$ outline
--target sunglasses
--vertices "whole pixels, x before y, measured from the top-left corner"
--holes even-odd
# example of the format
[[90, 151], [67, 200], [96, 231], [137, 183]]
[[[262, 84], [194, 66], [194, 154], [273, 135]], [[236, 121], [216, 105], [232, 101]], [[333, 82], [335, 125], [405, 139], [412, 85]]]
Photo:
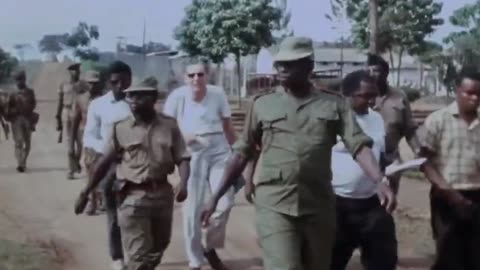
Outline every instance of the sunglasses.
[[198, 78], [202, 78], [204, 75], [204, 73], [191, 73], [187, 75], [189, 78], [194, 78], [195, 76], [195, 74]]

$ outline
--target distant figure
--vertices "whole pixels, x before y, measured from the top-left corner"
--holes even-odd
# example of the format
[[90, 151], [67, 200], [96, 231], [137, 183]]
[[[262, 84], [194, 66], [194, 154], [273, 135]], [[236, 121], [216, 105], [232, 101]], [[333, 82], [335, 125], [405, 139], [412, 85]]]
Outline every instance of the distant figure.
[[8, 93], [5, 91], [1, 89], [0, 90], [0, 126], [2, 127], [5, 138], [7, 140], [9, 139], [10, 129], [6, 119], [6, 113], [8, 101]]
[[[91, 102], [102, 95], [102, 84], [100, 80], [100, 74], [96, 71], [91, 70], [87, 72], [84, 79], [89, 85], [89, 91], [78, 96], [73, 106], [72, 113], [73, 113], [72, 118], [72, 134], [79, 134], [82, 142], [83, 140], [82, 136], [84, 132], [87, 116], [88, 107]], [[87, 173], [91, 171], [93, 165], [99, 156], [96, 152], [89, 148], [84, 148], [84, 163]], [[86, 211], [87, 214], [91, 215], [95, 214], [101, 198], [97, 192], [92, 192], [90, 199], [90, 203]], [[69, 155], [73, 155], [75, 148], [74, 140], [70, 140], [69, 151]]]
[[69, 168], [67, 176], [68, 179], [74, 179], [74, 173], [81, 173], [81, 168], [80, 161], [82, 148], [81, 141], [81, 134], [72, 134], [72, 108], [75, 101], [78, 96], [88, 91], [88, 84], [80, 79], [80, 63], [69, 65], [68, 70], [70, 74], [70, 80], [61, 84], [59, 88], [59, 97], [56, 116], [57, 124], [57, 130], [61, 132], [67, 136], [67, 148], [73, 143], [75, 147], [72, 153], [68, 152]]
[[17, 171], [22, 173], [25, 172], [27, 159], [31, 148], [31, 133], [35, 130], [35, 126], [38, 121], [38, 115], [34, 111], [36, 107], [36, 100], [34, 91], [26, 86], [26, 73], [23, 71], [19, 71], [14, 77], [16, 82], [17, 88], [16, 90], [9, 94], [6, 115], [7, 120], [11, 123], [13, 137], [15, 144], [15, 154], [17, 161]]

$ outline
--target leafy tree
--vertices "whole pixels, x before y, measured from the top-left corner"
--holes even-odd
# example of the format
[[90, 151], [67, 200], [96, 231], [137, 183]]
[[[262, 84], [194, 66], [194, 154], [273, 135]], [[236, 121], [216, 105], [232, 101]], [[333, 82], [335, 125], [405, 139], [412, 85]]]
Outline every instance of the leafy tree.
[[[391, 61], [393, 61], [393, 52], [398, 53], [399, 59], [397, 66], [397, 86], [400, 82], [400, 72], [402, 64], [402, 56], [406, 53], [413, 55], [418, 55], [424, 47], [424, 39], [434, 32], [436, 27], [443, 24], [443, 20], [439, 16], [443, 5], [432, 0], [377, 0], [378, 8], [378, 36], [376, 44], [378, 53], [389, 52]], [[370, 36], [369, 29], [369, 0], [336, 0], [344, 3], [347, 15], [352, 22], [352, 32], [354, 42], [360, 47], [365, 49], [369, 47], [369, 40]]]
[[19, 57], [21, 61], [24, 61], [24, 57], [25, 53], [26, 50], [32, 48], [32, 46], [28, 43], [19, 43], [14, 45], [14, 49], [16, 50]]
[[480, 2], [477, 2], [473, 4], [468, 4], [454, 11], [452, 15], [449, 19], [451, 24], [461, 29], [461, 31], [452, 33], [445, 38], [444, 42], [450, 46], [449, 51], [455, 62], [460, 66], [473, 66], [480, 67]]
[[14, 71], [18, 64], [18, 60], [7, 52], [0, 48], [0, 83], [7, 81], [10, 77], [11, 73]]
[[100, 36], [98, 27], [94, 25], [89, 25], [84, 22], [80, 22], [67, 37], [65, 41], [65, 45], [70, 48], [74, 50], [74, 55], [79, 58], [83, 60], [90, 60], [97, 61], [99, 56], [98, 54], [98, 50], [91, 46], [92, 40], [98, 40], [99, 36]]
[[175, 39], [180, 42], [180, 48], [192, 56], [198, 56], [202, 55], [207, 57], [215, 63], [221, 63], [230, 53], [235, 56], [238, 78], [237, 85], [239, 91], [241, 87], [241, 74], [240, 57], [258, 53], [262, 47], [267, 47], [274, 43], [274, 37], [272, 31], [280, 29], [280, 21], [282, 17], [282, 10], [273, 6], [271, 0], [193, 0], [192, 4], [186, 8], [186, 14], [180, 25], [176, 28], [174, 33]]
[[48, 34], [43, 36], [41, 40], [39, 41], [38, 45], [40, 52], [48, 54], [52, 59], [56, 59], [56, 56], [64, 50], [64, 45], [66, 40], [68, 36], [68, 34]]
[[280, 10], [282, 15], [279, 22], [280, 23], [279, 28], [279, 30], [275, 31], [274, 32], [274, 36], [277, 42], [277, 43], [282, 40], [286, 37], [295, 35], [294, 34], [294, 32], [289, 26], [291, 19], [291, 12], [288, 8], [287, 4], [287, 0], [274, 0], [274, 7], [276, 7]]

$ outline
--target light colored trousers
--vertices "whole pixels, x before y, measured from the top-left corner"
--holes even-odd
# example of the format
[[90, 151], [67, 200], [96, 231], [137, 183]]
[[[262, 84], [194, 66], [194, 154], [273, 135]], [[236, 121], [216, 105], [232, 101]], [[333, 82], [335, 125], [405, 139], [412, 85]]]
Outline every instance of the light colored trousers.
[[188, 195], [186, 201], [183, 206], [183, 218], [185, 246], [190, 268], [201, 267], [204, 263], [204, 252], [212, 249], [223, 248], [226, 234], [226, 226], [230, 211], [234, 203], [234, 190], [232, 188], [222, 197], [218, 203], [216, 212], [212, 215], [208, 228], [204, 228], [205, 234], [202, 233], [202, 226], [200, 216], [206, 201], [220, 186], [226, 163], [231, 153], [230, 148], [225, 138], [223, 133], [213, 135], [199, 136], [195, 142], [188, 147], [191, 153], [192, 157], [190, 165], [190, 177], [188, 183]]

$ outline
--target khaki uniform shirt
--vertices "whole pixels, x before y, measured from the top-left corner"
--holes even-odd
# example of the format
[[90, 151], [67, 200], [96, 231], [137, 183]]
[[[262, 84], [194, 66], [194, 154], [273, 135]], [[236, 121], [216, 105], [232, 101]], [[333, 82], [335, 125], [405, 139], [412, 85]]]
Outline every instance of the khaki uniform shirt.
[[264, 94], [256, 98], [247, 113], [245, 125], [242, 135], [233, 147], [235, 151], [251, 159], [259, 149], [255, 147], [260, 146], [260, 155], [255, 174], [256, 185], [255, 202], [257, 206], [265, 207], [274, 211], [294, 216], [323, 213], [333, 214], [334, 197], [331, 182], [331, 149], [335, 144], [337, 135], [341, 136], [350, 152], [354, 155], [365, 145], [371, 145], [371, 139], [364, 134], [358, 125], [350, 108], [340, 96], [330, 93], [312, 90], [310, 97], [303, 100], [296, 99], [282, 89]]
[[377, 98], [376, 105], [374, 109], [380, 113], [385, 123], [386, 138], [385, 147], [385, 153], [389, 164], [399, 157], [398, 148], [400, 140], [405, 136], [414, 153], [418, 153], [418, 141], [415, 136], [417, 126], [413, 119], [409, 102], [405, 94], [404, 94], [398, 90], [390, 88], [386, 95]]
[[454, 189], [465, 190], [480, 189], [480, 119], [475, 119], [469, 126], [464, 120], [460, 118], [457, 103], [455, 102], [447, 107], [439, 110], [429, 115], [425, 121], [422, 135], [420, 140], [422, 148], [433, 154], [433, 165], [444, 178]]
[[88, 107], [91, 101], [98, 97], [102, 95], [98, 95], [92, 98], [90, 92], [86, 92], [82, 94], [78, 96], [78, 97], [75, 101], [72, 109], [73, 111], [73, 116], [80, 116], [81, 118], [79, 129], [80, 130], [84, 130], [84, 129], [86, 122], [87, 117]]
[[13, 92], [9, 95], [9, 100], [7, 108], [7, 114], [11, 117], [21, 116], [30, 117], [36, 107], [36, 100], [34, 90], [28, 88], [22, 89], [18, 89]]
[[71, 109], [77, 96], [84, 93], [89, 90], [88, 84], [84, 81], [80, 80], [74, 83], [69, 82], [65, 82], [61, 84], [59, 89], [59, 93], [63, 98], [63, 107], [67, 109]]
[[117, 178], [139, 184], [149, 181], [163, 178], [174, 172], [175, 165], [180, 163], [182, 160], [190, 157], [176, 121], [172, 118], [159, 113], [153, 123], [147, 127], [138, 124], [132, 116], [115, 124], [111, 146], [120, 154], [121, 158], [120, 164], [117, 167]]

